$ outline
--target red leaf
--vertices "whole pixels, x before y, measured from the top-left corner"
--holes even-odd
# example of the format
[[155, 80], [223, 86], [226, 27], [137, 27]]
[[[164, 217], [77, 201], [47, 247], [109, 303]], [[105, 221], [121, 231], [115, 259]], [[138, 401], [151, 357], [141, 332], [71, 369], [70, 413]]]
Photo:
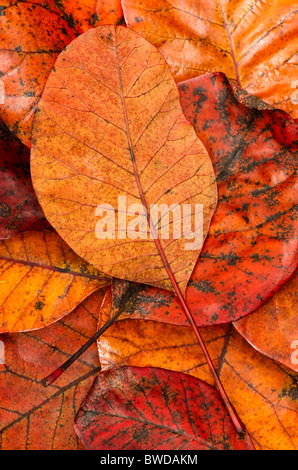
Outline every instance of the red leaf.
[[82, 405], [75, 419], [75, 430], [87, 449], [96, 450], [131, 450], [157, 450], [161, 449], [206, 450], [226, 450], [230, 449], [241, 450], [253, 449], [249, 436], [242, 438], [237, 435], [217, 390], [203, 382], [188, 375], [155, 368], [122, 367], [118, 369], [114, 369], [98, 376]]
[[[207, 74], [180, 84], [182, 105], [187, 117], [195, 126], [197, 133], [207, 148], [215, 166], [219, 192], [219, 203], [211, 223], [209, 233], [199, 259], [193, 272], [186, 293], [186, 300], [199, 326], [223, 323], [238, 319], [254, 311], [278, 289], [291, 276], [297, 265], [297, 237], [296, 196], [297, 179], [295, 171], [295, 133], [298, 127], [293, 120], [283, 121], [282, 129], [291, 129], [287, 137], [294, 143], [290, 146], [277, 142], [272, 131], [272, 123], [276, 121], [276, 111], [263, 111], [248, 107], [237, 101], [227, 80], [223, 74]], [[164, 290], [145, 287], [136, 300], [135, 308], [123, 313], [121, 317], [130, 316], [182, 325], [187, 324], [180, 306], [175, 297]], [[118, 297], [117, 288], [114, 295]]]
[[49, 226], [45, 218], [41, 208], [36, 198], [31, 181], [29, 163], [30, 153], [28, 149], [22, 144], [18, 140], [14, 139], [10, 133], [1, 128], [1, 121], [0, 123], [0, 239], [7, 239], [20, 232], [30, 229], [44, 229]]

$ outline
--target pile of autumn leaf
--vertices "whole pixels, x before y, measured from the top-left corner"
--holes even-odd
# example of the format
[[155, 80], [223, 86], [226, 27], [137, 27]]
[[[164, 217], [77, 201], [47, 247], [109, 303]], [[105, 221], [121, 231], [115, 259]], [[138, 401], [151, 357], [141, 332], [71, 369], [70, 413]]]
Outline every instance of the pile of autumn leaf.
[[[297, 449], [298, 354], [297, 305], [297, 215], [295, 211], [297, 186], [295, 158], [297, 154], [297, 101], [295, 87], [295, 26], [297, 19], [294, 2], [250, 2], [139, 0], [84, 1], [74, 0], [22, 1], [0, 0], [0, 76], [6, 100], [0, 106], [0, 258], [0, 338], [5, 360], [0, 366], [0, 441], [2, 449], [244, 449], [250, 446], [235, 433], [203, 355], [177, 298], [159, 280], [143, 279], [144, 285], [119, 280], [134, 277], [135, 265], [128, 262], [121, 276], [102, 274], [98, 268], [103, 252], [94, 258], [78, 234], [85, 215], [79, 204], [95, 208], [101, 187], [94, 182], [100, 159], [86, 143], [87, 134], [99, 121], [98, 108], [107, 123], [118, 114], [114, 101], [104, 102], [104, 88], [113, 80], [108, 52], [98, 49], [95, 37], [110, 42], [114, 26], [94, 30], [98, 25], [117, 25], [118, 48], [127, 62], [127, 82], [140, 53], [145, 39], [161, 52], [149, 53], [145, 67], [162, 67], [165, 74], [170, 69], [179, 88], [172, 84], [162, 104], [156, 90], [163, 86], [150, 71], [144, 83], [134, 85], [135, 108], [151, 126], [149, 140], [141, 143], [146, 152], [158, 137], [169, 146], [167, 151], [179, 155], [178, 136], [165, 125], [173, 108], [188, 133], [191, 127], [172, 104], [179, 91], [182, 110], [206, 148], [213, 164], [218, 190], [217, 208], [210, 210], [205, 243], [186, 287], [186, 302], [194, 316], [222, 382], [256, 449]], [[44, 389], [40, 380], [64, 362], [122, 306], [123, 314], [78, 361], [50, 386]], [[82, 201], [63, 202], [57, 211], [55, 194], [72, 195], [74, 185], [62, 186], [75, 175], [71, 151], [89, 161], [91, 180], [80, 188]], [[111, 135], [107, 125], [105, 141], [92, 134], [94, 145], [108, 153], [112, 145], [125, 146], [117, 133]], [[144, 95], [149, 83], [152, 110], [156, 102], [166, 117], [147, 116], [137, 98]], [[188, 168], [182, 166], [167, 180], [169, 189], [174, 185], [177, 172], [186, 178]], [[73, 115], [81, 123], [88, 119], [86, 136], [73, 125]], [[133, 293], [133, 302], [123, 303], [127, 290]], [[71, 141], [73, 132], [81, 141], [79, 148]], [[161, 162], [157, 162], [151, 178], [157, 177]], [[32, 183], [29, 164], [32, 142]], [[108, 173], [113, 167], [105, 163], [102, 171]], [[217, 192], [209, 190], [214, 204]], [[91, 84], [97, 92], [88, 94]], [[207, 177], [213, 178], [210, 164]], [[172, 79], [164, 79], [165, 88]], [[193, 155], [188, 155], [190, 169]]]

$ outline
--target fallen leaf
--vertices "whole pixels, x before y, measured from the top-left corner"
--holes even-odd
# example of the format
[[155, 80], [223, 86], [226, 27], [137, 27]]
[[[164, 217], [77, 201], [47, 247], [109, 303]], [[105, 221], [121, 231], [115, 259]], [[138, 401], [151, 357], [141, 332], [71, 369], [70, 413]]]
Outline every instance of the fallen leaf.
[[70, 315], [50, 326], [37, 331], [22, 333], [0, 335], [5, 347], [5, 365], [0, 365], [0, 395], [1, 399], [0, 418], [0, 450], [74, 450], [81, 447], [73, 429], [74, 416], [91, 385], [95, 375], [99, 370], [99, 364], [97, 352], [95, 346], [88, 350], [83, 357], [77, 361], [76, 367], [68, 370], [60, 379], [59, 384], [44, 388], [41, 384], [40, 380], [45, 371], [50, 371], [62, 361], [71, 356], [74, 348], [79, 347], [91, 336], [95, 333], [98, 314], [103, 294], [100, 290], [89, 297]]
[[[264, 356], [253, 348], [228, 324], [201, 328], [201, 333], [223, 384], [233, 405], [251, 437], [257, 449], [272, 450], [292, 450], [298, 448], [297, 424], [298, 404], [297, 383], [298, 375], [274, 361]], [[203, 380], [213, 386], [213, 378], [206, 363], [204, 356], [197, 344], [195, 337], [190, 327], [174, 325], [151, 321], [125, 319], [116, 321], [98, 341], [99, 356], [103, 371], [127, 365], [131, 367], [158, 367], [185, 373]], [[112, 313], [108, 295], [106, 294], [99, 325], [110, 317]], [[192, 411], [199, 407], [198, 403], [193, 405]]]
[[[170, 268], [183, 294], [207, 233], [217, 200], [213, 169], [208, 154], [181, 110], [178, 89], [162, 56], [155, 48], [135, 32], [120, 26], [105, 26], [88, 31], [75, 40], [61, 53], [47, 82], [35, 116], [31, 157], [31, 170], [34, 188], [47, 218], [65, 241], [83, 258], [102, 272], [118, 278], [144, 283], [174, 290], [166, 263]], [[197, 204], [203, 205], [204, 214], [202, 236], [191, 249], [184, 248], [187, 241], [186, 235], [175, 237], [174, 230], [175, 224], [167, 219], [168, 211], [149, 226], [145, 208], [149, 210], [151, 204], [174, 206], [182, 213], [182, 204], [189, 205], [193, 217]], [[96, 231], [99, 222], [97, 210], [100, 204], [109, 204], [110, 215], [116, 214], [111, 209], [128, 217], [127, 233], [109, 226], [101, 239]], [[119, 196], [126, 198], [125, 208], [118, 208]], [[139, 217], [137, 222], [132, 204], [138, 204]], [[161, 227], [169, 230], [168, 236], [162, 237]], [[153, 238], [152, 224], [159, 240]], [[139, 232], [134, 232], [134, 224], [138, 225]]]
[[[77, 36], [88, 29], [99, 25], [120, 23], [123, 18], [123, 14], [120, 0], [84, 0], [84, 2], [77, 0], [49, 0], [45, 2], [38, 0], [15, 3], [13, 0], [3, 0], [0, 9], [0, 71], [1, 83], [4, 87], [5, 99], [4, 104], [0, 104], [0, 116], [12, 131], [26, 146], [31, 147], [32, 123], [36, 107], [48, 76], [54, 65], [58, 54]], [[0, 93], [2, 97], [2, 88]]]
[[251, 450], [251, 444], [248, 435], [245, 439], [238, 436], [222, 402], [218, 391], [201, 381], [190, 376], [156, 368], [121, 367], [99, 375], [75, 417], [75, 431], [85, 447], [90, 450], [166, 450], [172, 449], [189, 450]]
[[[122, 314], [119, 319], [97, 342], [102, 371], [106, 371], [115, 366], [128, 365], [136, 365], [140, 367], [159, 367], [160, 363], [162, 368], [188, 373], [192, 370], [194, 359], [191, 352], [195, 351], [196, 367], [200, 369], [200, 373], [196, 375], [202, 380], [210, 382], [210, 372], [203, 353], [196, 340], [195, 336], [183, 327], [178, 328], [173, 324], [152, 321], [134, 320], [123, 320]], [[201, 329], [201, 333], [213, 363], [217, 369], [220, 362], [220, 353], [224, 346], [226, 333], [229, 327], [228, 323], [215, 327], [206, 327]], [[117, 297], [113, 299], [110, 287], [108, 287], [104, 297], [99, 318], [98, 329], [102, 327], [114, 314], [117, 307], [113, 301], [117, 301]], [[189, 333], [186, 341], [185, 332]]]
[[298, 336], [297, 313], [298, 294], [297, 283], [297, 271], [288, 282], [272, 297], [254, 313], [235, 322], [234, 325], [238, 332], [255, 348], [262, 353], [298, 372], [298, 360], [292, 360], [295, 353], [294, 348], [298, 349]]
[[267, 0], [250, 4], [243, 0], [232, 1], [212, 0], [200, 0], [195, 2], [188, 0], [181, 2], [177, 0], [136, 0], [121, 0], [127, 25], [139, 33], [160, 50], [170, 66], [176, 81], [185, 80], [209, 72], [223, 72], [230, 79], [235, 81], [247, 91], [260, 97], [265, 101], [298, 117], [295, 84], [297, 89], [296, 77], [297, 57], [297, 5], [295, 0], [275, 0], [271, 2]]
[[79, 0], [61, 0], [55, 4], [67, 19], [69, 24], [72, 24], [77, 33], [81, 34], [91, 28], [103, 25], [114, 24], [119, 24], [124, 22], [121, 0], [84, 0], [83, 2]]
[[1, 83], [4, 87], [4, 94], [5, 100], [4, 104], [0, 104], [0, 116], [14, 134], [18, 136], [23, 143], [30, 147], [32, 123], [36, 105], [38, 101], [48, 75], [53, 67], [58, 54], [75, 36], [74, 30], [70, 27], [53, 0], [42, 1], [38, 0], [26, 2], [15, 2], [11, 0], [2, 0], [0, 11], [0, 69]]
[[36, 198], [32, 185], [29, 165], [30, 155], [29, 150], [2, 127], [0, 121], [0, 239], [5, 239], [10, 238], [19, 232], [23, 232], [27, 230], [44, 229], [49, 227], [40, 206]]
[[0, 241], [0, 281], [1, 285], [0, 296], [0, 333], [32, 330], [44, 327], [56, 321], [71, 312], [79, 303], [96, 290], [109, 284], [110, 280], [78, 257], [54, 231], [28, 231], [6, 241]]
[[[223, 323], [238, 319], [254, 311], [288, 280], [297, 267], [297, 187], [295, 134], [291, 131], [288, 136], [292, 136], [292, 146], [278, 143], [272, 132], [271, 125], [275, 119], [254, 108], [249, 108], [237, 101], [227, 80], [222, 74], [209, 74], [180, 84], [182, 105], [187, 117], [194, 125], [199, 136], [208, 150], [213, 161], [218, 183], [219, 201], [203, 249], [190, 279], [186, 293], [186, 301], [199, 326]], [[175, 296], [163, 290], [144, 286], [135, 301], [135, 307], [123, 312], [122, 317], [144, 318], [169, 323], [184, 325], [188, 324], [178, 301]], [[119, 296], [118, 289], [126, 287], [117, 284], [114, 294], [115, 300]], [[288, 121], [284, 121], [283, 129], [287, 128]], [[292, 120], [288, 122], [292, 130]]]

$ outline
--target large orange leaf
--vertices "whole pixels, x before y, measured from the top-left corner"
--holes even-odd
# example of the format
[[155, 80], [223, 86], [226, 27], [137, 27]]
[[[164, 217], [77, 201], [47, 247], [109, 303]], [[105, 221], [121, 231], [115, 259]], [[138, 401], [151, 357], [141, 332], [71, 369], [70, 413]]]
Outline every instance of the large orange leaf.
[[[277, 450], [298, 449], [297, 422], [298, 409], [297, 396], [297, 374], [259, 353], [253, 348], [229, 325], [219, 325], [200, 329], [224, 386], [234, 406], [252, 438], [256, 448]], [[116, 366], [159, 367], [189, 374], [214, 385], [213, 379], [202, 353], [198, 347], [193, 333], [190, 328], [152, 321], [120, 319], [106, 331], [98, 341], [99, 356], [103, 372]], [[110, 295], [107, 291], [101, 313], [99, 327], [112, 315]]]
[[31, 330], [41, 328], [59, 319], [70, 312], [85, 298], [93, 292], [109, 283], [107, 277], [101, 274], [76, 255], [54, 231], [28, 231], [9, 240], [0, 242], [0, 332], [11, 332]]
[[73, 349], [81, 346], [87, 338], [95, 333], [98, 314], [102, 298], [102, 292], [98, 291], [87, 299], [73, 312], [67, 317], [46, 328], [32, 332], [0, 335], [0, 340], [4, 342], [5, 352], [5, 365], [0, 365], [0, 449], [5, 450], [68, 450], [81, 448], [73, 428], [75, 414], [92, 383], [95, 375], [99, 370], [98, 354], [94, 346], [76, 363], [76, 367], [69, 370], [60, 378], [59, 385], [53, 385], [45, 389], [42, 385], [40, 380], [45, 371], [50, 371], [66, 358], [71, 356]]
[[297, 27], [298, 21], [297, 4], [295, 0], [268, 0], [252, 2], [245, 0], [186, 0], [182, 2], [178, 0], [121, 0], [127, 25], [141, 34], [162, 52], [170, 66], [177, 81], [185, 80], [207, 72], [224, 72], [228, 78], [236, 81], [250, 93], [257, 95], [267, 102], [289, 112], [298, 118], [297, 100], [294, 100], [297, 62]]
[[254, 313], [235, 322], [234, 325], [238, 331], [250, 343], [258, 350], [264, 354], [284, 364], [288, 367], [298, 372], [298, 363], [296, 350], [298, 349], [298, 327], [297, 318], [298, 286], [297, 282], [298, 278], [297, 272], [281, 289]]
[[[143, 239], [133, 239], [130, 232], [126, 235], [109, 228], [108, 238], [99, 239], [94, 231], [98, 221], [96, 211], [99, 204], [108, 204], [117, 211], [119, 196], [126, 197], [127, 220], [132, 220], [129, 205], [137, 203], [148, 209], [152, 203], [180, 206], [188, 203], [194, 215], [195, 204], [202, 204], [204, 209], [203, 235], [205, 239], [216, 203], [216, 186], [211, 162], [205, 149], [181, 111], [178, 89], [163, 57], [155, 48], [135, 32], [123, 27], [106, 26], [87, 31], [73, 42], [61, 53], [49, 78], [38, 107], [34, 123], [31, 162], [33, 185], [46, 216], [62, 237], [77, 253], [102, 272], [121, 278], [174, 290], [165, 263], [170, 267], [183, 294], [202, 246], [200, 241], [195, 249], [185, 250], [186, 236], [173, 237], [173, 222], [162, 218], [154, 226], [143, 210]], [[161, 239], [161, 227], [169, 227], [169, 239]], [[151, 239], [152, 229], [160, 236], [158, 240]]]

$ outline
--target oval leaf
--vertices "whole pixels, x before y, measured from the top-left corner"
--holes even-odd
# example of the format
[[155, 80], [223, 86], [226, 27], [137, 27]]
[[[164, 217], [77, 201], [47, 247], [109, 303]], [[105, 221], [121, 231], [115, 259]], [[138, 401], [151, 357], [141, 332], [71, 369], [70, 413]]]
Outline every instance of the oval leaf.
[[252, 448], [249, 437], [241, 438], [237, 435], [229, 418], [217, 391], [203, 382], [190, 376], [161, 369], [149, 368], [123, 367], [103, 373], [97, 378], [77, 414], [75, 421], [75, 430], [87, 449], [96, 450], [158, 450], [163, 449], [204, 450], [247, 450]]
[[226, 74], [228, 78], [234, 80], [250, 93], [255, 94], [267, 102], [284, 110], [298, 117], [297, 106], [297, 72], [297, 43], [295, 39], [298, 16], [296, 0], [280, 0], [249, 3], [245, 0], [230, 1], [216, 0], [186, 0], [182, 2], [177, 0], [122, 0], [125, 19], [128, 26], [141, 34], [163, 53], [177, 81], [185, 80], [205, 73], [218, 71]]
[[71, 312], [80, 302], [93, 292], [110, 283], [109, 279], [97, 271], [76, 255], [54, 231], [36, 232], [28, 231], [9, 240], [0, 242], [0, 332], [12, 332], [38, 329], [50, 324]]
[[[47, 218], [63, 238], [77, 253], [102, 272], [118, 278], [145, 283], [172, 290], [172, 285], [161, 255], [162, 250], [183, 293], [202, 247], [216, 203], [216, 187], [212, 166], [208, 154], [181, 110], [178, 89], [162, 56], [154, 47], [133, 31], [122, 27], [107, 26], [88, 31], [74, 41], [61, 53], [49, 78], [38, 107], [34, 123], [31, 169], [34, 187]], [[174, 206], [182, 213], [182, 204], [189, 204], [193, 216], [197, 204], [203, 205], [204, 215], [201, 239], [194, 248], [184, 249], [188, 242], [184, 233], [179, 238], [175, 236], [172, 222], [166, 217], [168, 210], [157, 222], [154, 228], [160, 239], [160, 248], [151, 236], [145, 213], [141, 211], [140, 236], [130, 229], [132, 204], [150, 208], [150, 204]], [[95, 232], [98, 220], [96, 216], [99, 204], [108, 204], [110, 217], [120, 214], [128, 216], [127, 233], [112, 226], [101, 240]], [[126, 200], [124, 207], [119, 205], [119, 195]], [[161, 229], [170, 231], [168, 237], [162, 235]]]

